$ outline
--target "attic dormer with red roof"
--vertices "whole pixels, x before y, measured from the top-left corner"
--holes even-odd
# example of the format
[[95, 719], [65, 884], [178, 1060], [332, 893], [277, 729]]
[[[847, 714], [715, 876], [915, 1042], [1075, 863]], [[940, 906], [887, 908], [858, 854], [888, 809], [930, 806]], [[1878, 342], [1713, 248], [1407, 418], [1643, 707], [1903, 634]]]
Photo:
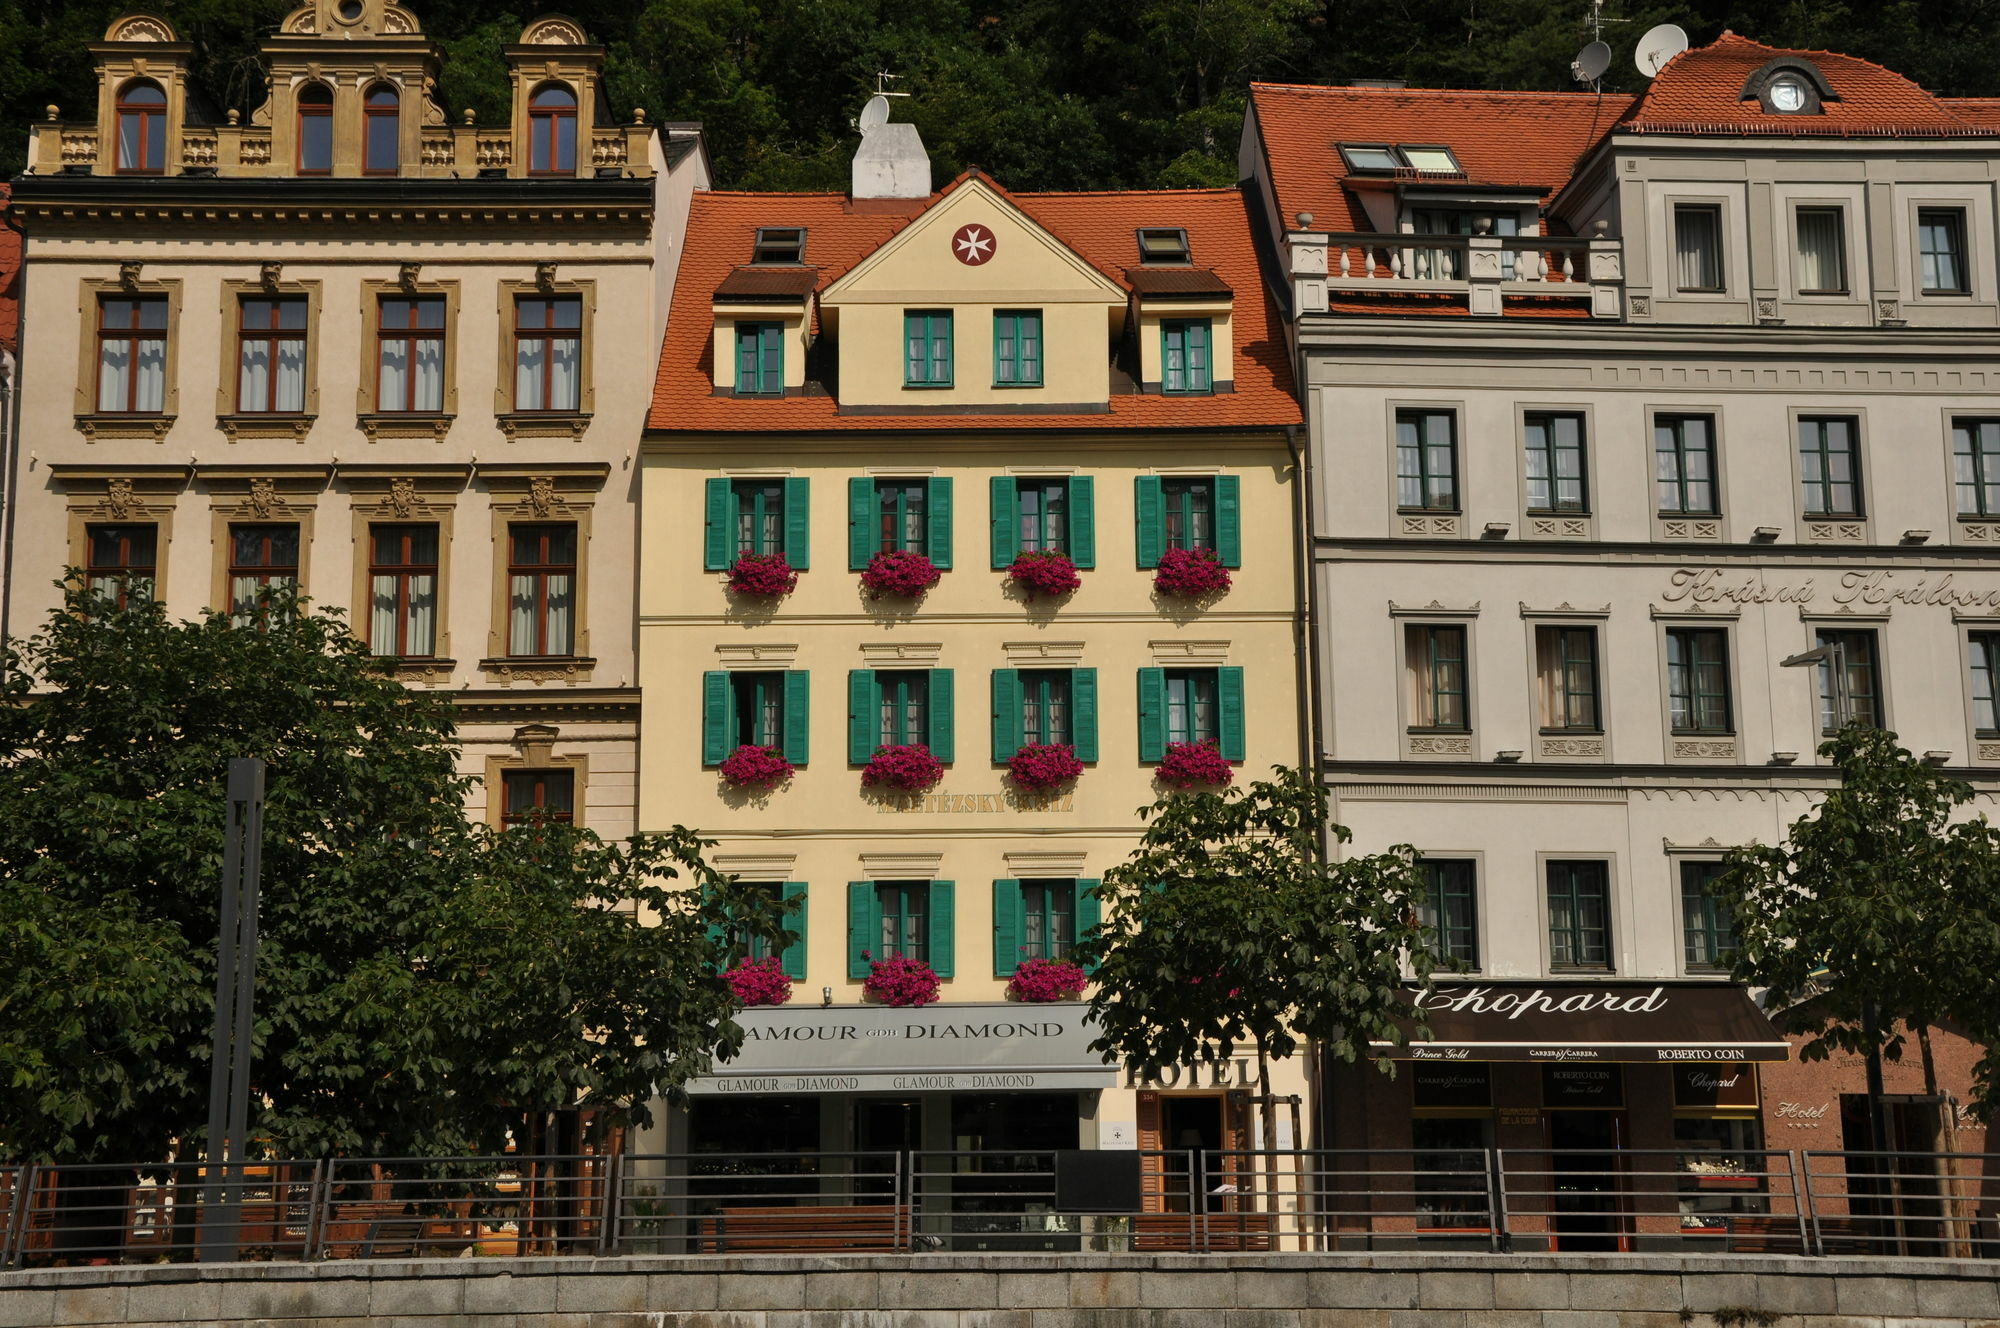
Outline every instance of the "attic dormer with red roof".
[[1847, 54], [1774, 48], [1731, 34], [1671, 58], [1636, 99], [1577, 91], [1521, 93], [1254, 85], [1241, 168], [1262, 205], [1268, 237], [1292, 278], [1294, 311], [1343, 317], [1464, 316], [1597, 319], [1709, 325], [2000, 326], [2000, 241], [1990, 183], [2000, 151], [2000, 113], [1992, 102], [1937, 97], [1896, 73]]

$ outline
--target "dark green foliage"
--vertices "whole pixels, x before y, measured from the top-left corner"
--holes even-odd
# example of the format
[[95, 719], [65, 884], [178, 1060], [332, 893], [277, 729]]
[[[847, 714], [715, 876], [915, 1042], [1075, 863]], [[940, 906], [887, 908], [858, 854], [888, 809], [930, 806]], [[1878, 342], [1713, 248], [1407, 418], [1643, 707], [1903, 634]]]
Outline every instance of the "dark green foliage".
[[336, 616], [273, 600], [266, 630], [232, 627], [222, 614], [176, 623], [147, 601], [114, 613], [72, 588], [68, 605], [12, 658], [0, 715], [0, 1157], [138, 1161], [165, 1156], [171, 1141], [198, 1136], [206, 1118], [225, 765], [232, 756], [269, 761], [252, 1118], [254, 1137], [281, 1155], [442, 1153], [498, 1148], [523, 1113], [582, 1105], [643, 1122], [647, 1097], [670, 1093], [740, 1041], [711, 926], [734, 920], [739, 937], [782, 933], [773, 908], [708, 871], [695, 835], [683, 830], [613, 846], [580, 829], [546, 823], [498, 833], [465, 817], [450, 702], [387, 678]]
[[[582, 0], [561, 5], [608, 48], [609, 101], [617, 118], [642, 105], [653, 119], [703, 120], [723, 188], [842, 188], [855, 136], [850, 124], [880, 70], [901, 76], [895, 88], [916, 94], [897, 114], [920, 124], [941, 181], [976, 163], [1016, 189], [1231, 184], [1247, 81], [1330, 82], [1356, 77], [1402, 77], [1421, 87], [1571, 89], [1567, 63], [1586, 39], [1587, 0], [1415, 0], [1399, 5], [1303, 0], [1135, 0], [1127, 5], [1028, 0], [976, 5], [964, 0]], [[1699, 44], [1728, 28], [1772, 44], [1839, 50], [1878, 61], [1943, 94], [2000, 94], [2000, 28], [1989, 0], [1890, 0], [1881, 4], [1637, 0], [1610, 8], [1605, 36], [1617, 53], [1606, 88], [1634, 92], [1641, 82], [1628, 57], [1639, 35], [1656, 22], [1680, 22]], [[21, 0], [0, 10], [0, 175], [13, 175], [25, 162], [22, 126], [54, 102], [70, 117], [87, 116], [96, 96], [87, 47], [126, 6], [116, 0]], [[508, 107], [499, 50], [541, 6], [515, 3], [500, 11], [468, 0], [411, 0], [411, 9], [450, 57], [440, 95], [452, 123], [470, 106], [485, 124], [504, 123]], [[219, 105], [250, 112], [262, 98], [255, 46], [293, 6], [292, 0], [182, 0], [157, 6], [198, 49], [198, 82]]]
[[[1819, 808], [1793, 824], [1785, 846], [1739, 849], [1710, 888], [1730, 911], [1738, 942], [1733, 976], [1768, 991], [1767, 1005], [1786, 1010], [1788, 1027], [1813, 1034], [1800, 1058], [1821, 1061], [1835, 1052], [1859, 1055], [1878, 1045], [1887, 1059], [1901, 1059], [1906, 1040], [1895, 1024], [1921, 1031], [1950, 1020], [1991, 1046], [2000, 1038], [2000, 1001], [1995, 998], [1994, 974], [2000, 971], [2000, 836], [1983, 816], [1965, 820], [1958, 813], [1975, 796], [1970, 786], [1922, 763], [1897, 744], [1895, 734], [1855, 723], [1820, 747], [1842, 774]], [[1988, 1053], [1981, 1110], [1994, 1110], [1993, 1056]], [[1879, 1010], [1878, 1027], [1869, 1027], [1864, 1013], [1871, 1002]]]
[[1327, 791], [1308, 771], [1279, 769], [1275, 780], [1213, 793], [1171, 794], [1140, 813], [1148, 822], [1141, 846], [1102, 880], [1105, 923], [1080, 949], [1083, 962], [1096, 964], [1092, 1012], [1101, 1034], [1095, 1046], [1143, 1076], [1174, 1066], [1226, 1063], [1241, 1049], [1255, 1048], [1261, 1060], [1290, 1058], [1310, 1038], [1326, 1053], [1349, 1063], [1368, 1055], [1370, 1041], [1403, 1041], [1396, 1020], [1418, 1017], [1403, 997], [1405, 960], [1418, 986], [1430, 983], [1432, 933], [1417, 920], [1425, 890], [1409, 848], [1334, 860], [1321, 849], [1327, 835], [1345, 843], [1349, 832], [1327, 820]]

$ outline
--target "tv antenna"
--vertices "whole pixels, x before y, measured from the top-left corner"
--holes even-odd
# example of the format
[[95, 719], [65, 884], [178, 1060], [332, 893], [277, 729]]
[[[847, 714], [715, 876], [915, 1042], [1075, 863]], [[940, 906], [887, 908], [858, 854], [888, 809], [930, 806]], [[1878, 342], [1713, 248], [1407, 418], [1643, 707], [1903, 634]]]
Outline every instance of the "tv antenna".
[[1650, 80], [1673, 58], [1689, 48], [1689, 38], [1682, 28], [1670, 23], [1656, 26], [1643, 35], [1634, 53], [1634, 62], [1641, 75]]
[[901, 77], [884, 71], [879, 71], [874, 75], [877, 85], [876, 90], [864, 107], [854, 124], [859, 131], [865, 134], [888, 123], [890, 118], [890, 103], [888, 99], [892, 97], [910, 97], [911, 93], [891, 91], [886, 86], [886, 82]]
[[902, 76], [889, 73], [885, 71], [878, 71], [874, 76], [877, 83], [875, 95], [881, 97], [908, 97], [913, 95], [907, 92], [890, 91], [885, 84], [891, 80], [900, 79]]
[[1605, 0], [1591, 0], [1590, 14], [1586, 20], [1586, 25], [1590, 31], [1593, 45], [1602, 43], [1604, 25], [1628, 22], [1628, 19], [1608, 18], [1604, 16], [1603, 11]]

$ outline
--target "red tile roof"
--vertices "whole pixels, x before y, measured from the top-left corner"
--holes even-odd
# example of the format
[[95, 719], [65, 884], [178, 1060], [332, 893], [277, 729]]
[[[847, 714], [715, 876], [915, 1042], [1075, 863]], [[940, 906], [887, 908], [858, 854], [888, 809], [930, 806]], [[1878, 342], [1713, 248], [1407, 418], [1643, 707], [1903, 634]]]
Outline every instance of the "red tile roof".
[[910, 415], [840, 414], [834, 397], [741, 398], [713, 393], [713, 294], [748, 256], [758, 227], [802, 226], [808, 229], [806, 261], [817, 270], [817, 289], [823, 291], [935, 203], [973, 177], [967, 174], [927, 200], [853, 202], [841, 194], [701, 192], [694, 196], [648, 422], [649, 432], [877, 430], [973, 430], [1268, 427], [1300, 422], [1280, 313], [1268, 298], [1242, 197], [1235, 189], [1003, 195], [1120, 288], [1131, 290], [1123, 271], [1136, 255], [1134, 233], [1142, 225], [1184, 226], [1195, 262], [1209, 268], [1234, 291], [1234, 391], [1207, 397], [1113, 394], [1109, 412], [1083, 415], [960, 414]]
[[[1726, 32], [1711, 45], [1683, 52], [1667, 63], [1641, 95], [1629, 118], [1617, 128], [1622, 132], [1644, 133], [1864, 137], [1946, 137], [1987, 135], [1995, 132], [1994, 113], [1968, 114], [1950, 102], [1937, 98], [1906, 78], [1871, 62], [1839, 53], [1775, 48]], [[1742, 97], [1746, 79], [1769, 62], [1782, 57], [1808, 62], [1821, 73], [1836, 97], [1823, 103], [1823, 114], [1786, 115], [1766, 112], [1757, 100]]]
[[1346, 186], [1347, 168], [1336, 146], [1341, 143], [1444, 144], [1453, 149], [1468, 185], [1535, 188], [1545, 201], [1568, 182], [1578, 162], [1631, 109], [1632, 97], [1611, 94], [1385, 89], [1253, 84], [1251, 99], [1283, 221], [1289, 226], [1299, 211], [1313, 214], [1315, 230], [1372, 231], [1359, 202]]
[[[4, 216], [0, 216], [0, 348], [18, 352], [19, 302], [20, 273], [22, 260], [22, 236], [11, 227]], [[0, 183], [0, 213], [4, 213], [11, 192], [7, 185]]]

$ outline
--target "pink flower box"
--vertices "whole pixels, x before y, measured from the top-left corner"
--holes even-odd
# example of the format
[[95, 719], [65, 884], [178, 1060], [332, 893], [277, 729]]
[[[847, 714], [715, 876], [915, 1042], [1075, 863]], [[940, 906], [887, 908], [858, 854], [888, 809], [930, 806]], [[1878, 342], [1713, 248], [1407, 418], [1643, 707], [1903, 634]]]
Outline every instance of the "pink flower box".
[[774, 956], [758, 960], [744, 960], [726, 972], [724, 977], [738, 1001], [745, 1006], [772, 1006], [786, 1003], [792, 995], [792, 981], [783, 973], [780, 959]]
[[1230, 572], [1221, 562], [1213, 550], [1171, 548], [1162, 553], [1155, 576], [1155, 587], [1161, 594], [1186, 598], [1197, 598], [1227, 590], [1231, 583]]
[[736, 748], [719, 766], [719, 773], [725, 781], [736, 787], [768, 791], [785, 782], [794, 774], [795, 768], [777, 748], [744, 745]]
[[799, 573], [791, 567], [782, 553], [765, 555], [746, 554], [739, 556], [730, 569], [728, 588], [731, 592], [746, 596], [775, 599], [789, 595], [796, 587]]
[[1054, 598], [1069, 594], [1080, 587], [1081, 579], [1075, 564], [1068, 556], [1056, 552], [1032, 551], [1020, 553], [1007, 571], [1009, 579], [1023, 586], [1030, 596], [1042, 595]]
[[863, 956], [871, 960], [871, 974], [863, 983], [864, 996], [886, 1006], [915, 1007], [936, 1003], [940, 993], [940, 979], [925, 961], [894, 954], [885, 959], [875, 959], [865, 950]]
[[1233, 782], [1234, 768], [1220, 753], [1217, 745], [1212, 742], [1170, 743], [1156, 769], [1156, 776], [1164, 784], [1185, 790], [1196, 787], [1224, 787]]
[[1013, 1000], [1028, 1003], [1049, 1003], [1080, 998], [1086, 988], [1087, 976], [1079, 965], [1070, 962], [1029, 959], [1021, 963], [1007, 985], [1006, 994]]
[[926, 746], [919, 745], [885, 745], [878, 748], [862, 773], [863, 787], [882, 787], [901, 793], [921, 793], [935, 785], [943, 776], [943, 767]]
[[925, 554], [909, 551], [886, 551], [876, 553], [861, 574], [862, 584], [869, 590], [871, 598], [889, 597], [911, 599], [920, 598], [941, 579], [942, 573]]
[[1007, 763], [1012, 780], [1024, 790], [1040, 792], [1054, 790], [1075, 781], [1084, 771], [1083, 764], [1076, 758], [1073, 746], [1065, 745], [1030, 745], [1022, 747]]

